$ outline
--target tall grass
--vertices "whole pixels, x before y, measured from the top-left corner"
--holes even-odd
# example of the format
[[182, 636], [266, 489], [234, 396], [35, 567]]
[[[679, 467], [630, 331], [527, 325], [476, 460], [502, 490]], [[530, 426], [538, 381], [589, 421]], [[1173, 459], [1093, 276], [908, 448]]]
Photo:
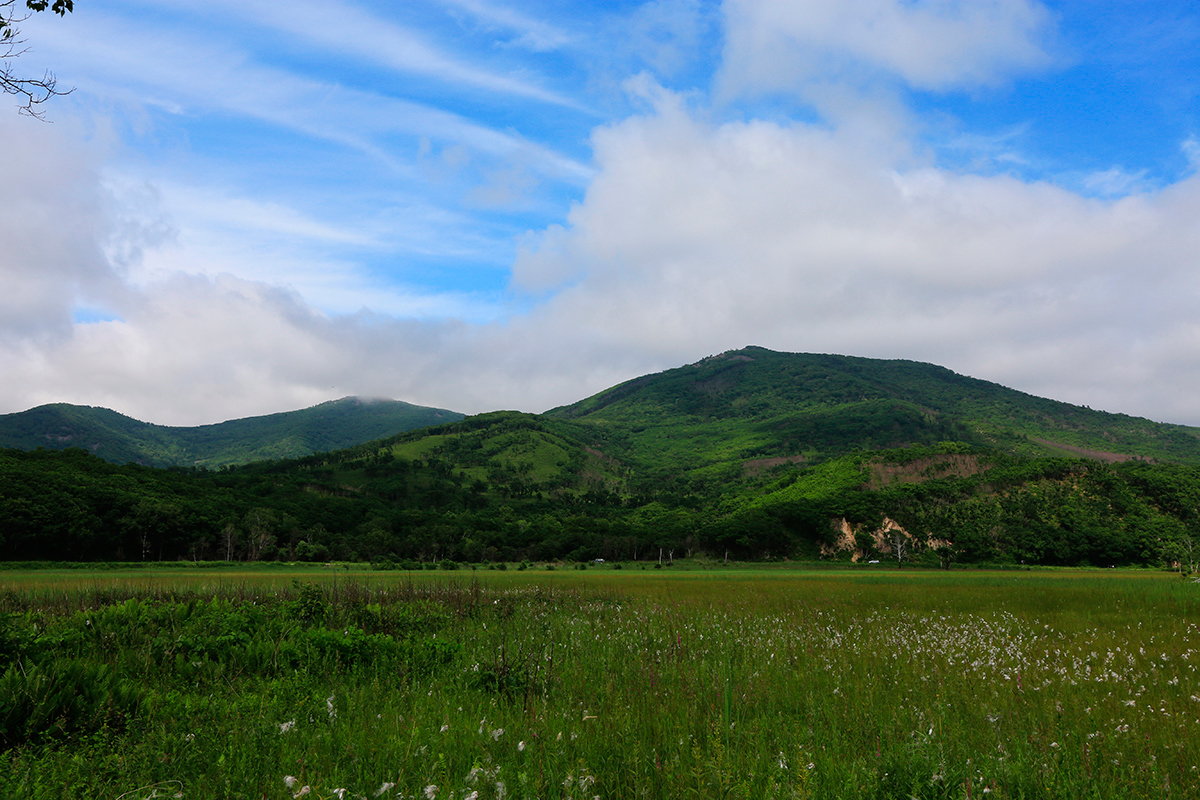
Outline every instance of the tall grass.
[[[1200, 796], [1200, 627], [1200, 587], [1153, 573], [683, 573], [621, 571], [488, 573], [457, 581], [389, 576], [233, 584], [204, 588], [160, 584], [43, 590], [31, 587], [0, 592], [0, 659], [5, 681], [0, 797], [192, 797], [631, 798], [638, 797], [1103, 798]], [[91, 687], [73, 711], [60, 689], [68, 679]]]

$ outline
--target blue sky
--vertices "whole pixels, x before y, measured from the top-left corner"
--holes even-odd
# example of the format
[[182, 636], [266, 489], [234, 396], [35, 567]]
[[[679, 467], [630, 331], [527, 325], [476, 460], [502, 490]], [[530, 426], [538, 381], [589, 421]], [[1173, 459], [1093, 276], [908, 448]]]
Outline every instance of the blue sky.
[[52, 71], [75, 92], [45, 105], [46, 123], [0, 110], [11, 212], [0, 226], [0, 360], [0, 413], [57, 401], [107, 406], [151, 422], [193, 424], [299, 407], [349, 394], [392, 397], [469, 412], [509, 408], [540, 412], [635, 376], [745, 345], [927, 361], [1039, 395], [1155, 419], [1200, 425], [1191, 394], [1200, 377], [1197, 255], [1200, 242], [1200, 15], [1188, 3], [868, 0], [583, 3], [426, 0], [407, 2], [81, 1], [65, 19], [43, 13], [21, 24], [29, 50], [11, 64], [15, 72]]

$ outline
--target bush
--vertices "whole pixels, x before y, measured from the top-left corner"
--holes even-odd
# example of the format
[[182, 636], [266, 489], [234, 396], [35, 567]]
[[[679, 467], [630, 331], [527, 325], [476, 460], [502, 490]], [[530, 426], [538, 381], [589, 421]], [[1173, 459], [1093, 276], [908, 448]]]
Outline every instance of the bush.
[[71, 659], [54, 661], [47, 665], [10, 665], [0, 679], [0, 748], [6, 749], [28, 743], [34, 743], [61, 736], [75, 736], [105, 727], [121, 727], [135, 712], [142, 696], [138, 683], [119, 678], [109, 666]]

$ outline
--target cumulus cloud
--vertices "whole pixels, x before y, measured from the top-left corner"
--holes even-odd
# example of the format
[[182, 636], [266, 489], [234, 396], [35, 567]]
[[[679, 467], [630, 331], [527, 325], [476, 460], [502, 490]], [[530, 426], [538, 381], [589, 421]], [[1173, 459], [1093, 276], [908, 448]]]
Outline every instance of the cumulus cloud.
[[470, 412], [509, 408], [536, 410], [577, 398], [580, 385], [607, 386], [653, 366], [652, 360], [627, 353], [604, 352], [593, 331], [550, 338], [542, 327], [475, 325], [449, 320], [409, 320], [366, 312], [332, 316], [319, 313], [292, 292], [228, 275], [212, 277], [180, 274], [142, 288], [121, 318], [74, 325], [69, 337], [0, 348], [1, 405], [13, 411], [52, 401], [106, 406], [141, 419], [163, 424], [190, 425], [302, 407], [346, 395], [400, 398], [412, 402]]
[[[468, 412], [510, 407], [539, 412], [629, 378], [751, 343], [777, 349], [925, 360], [1041, 395], [1171, 421], [1200, 423], [1189, 396], [1200, 377], [1200, 271], [1200, 175], [1163, 188], [1117, 168], [1080, 180], [1082, 191], [1007, 176], [948, 169], [913, 144], [896, 93], [871, 94], [876, 78], [934, 90], [979, 87], [1046, 64], [1047, 13], [1030, 0], [891, 2], [871, 0], [782, 4], [729, 0], [722, 85], [729, 94], [798, 91], [805, 99], [840, 97], [839, 113], [813, 123], [755, 119], [724, 121], [702, 96], [673, 94], [644, 76], [627, 85], [648, 110], [595, 130], [591, 166], [553, 158], [550, 150], [530, 150], [541, 171], [591, 181], [563, 222], [526, 234], [511, 272], [518, 314], [474, 313], [460, 297], [415, 295], [381, 283], [345, 260], [363, 252], [478, 251], [468, 228], [411, 207], [392, 217], [350, 213], [336, 219], [268, 197], [170, 180], [117, 179], [100, 168], [107, 154], [71, 129], [0, 114], [8, 184], [15, 200], [0, 221], [0, 408], [10, 412], [51, 400], [103, 405], [158, 423], [195, 424], [304, 406], [348, 394], [391, 397]], [[410, 103], [355, 102], [348, 122], [299, 124], [321, 110], [287, 98], [310, 98], [316, 84], [280, 81], [278, 103], [249, 102], [259, 119], [278, 106], [284, 128], [332, 141], [381, 138], [396, 125], [414, 135], [447, 126], [476, 153], [512, 156], [522, 141]], [[478, 202], [509, 202], [529, 179], [520, 158], [479, 191]], [[72, 322], [79, 308], [104, 309], [92, 322]], [[680, 2], [656, 4], [649, 13], [694, 8]], [[470, 9], [500, 8], [470, 0]]]
[[1200, 288], [1193, 258], [1200, 230], [1192, 221], [1200, 210], [1200, 183], [1193, 178], [1162, 192], [1108, 200], [1085, 197], [1049, 184], [954, 173], [927, 164], [898, 167], [889, 148], [870, 150], [828, 126], [758, 121], [709, 125], [676, 99], [667, 98], [656, 111], [604, 129], [595, 136], [598, 176], [565, 227], [527, 244], [513, 271], [516, 285], [543, 290], [557, 279], [564, 287], [536, 316], [546, 328], [588, 329], [619, 347], [651, 353], [668, 364], [750, 342], [780, 349], [921, 359], [1057, 398], [1172, 420], [1200, 422], [1182, 390], [1198, 378], [1200, 347], [1189, 310]]
[[[9, 295], [41, 298], [38, 326], [56, 318], [57, 336], [39, 338], [37, 325], [6, 314], [8, 342], [0, 351], [0, 404], [13, 411], [50, 400], [105, 405], [159, 423], [192, 424], [304, 406], [347, 394], [394, 397], [469, 412], [503, 408], [538, 410], [574, 400], [631, 377], [751, 343], [778, 349], [926, 360], [1041, 395], [1165, 420], [1200, 423], [1188, 398], [1200, 374], [1200, 324], [1193, 320], [1200, 283], [1193, 256], [1200, 251], [1200, 177], [1164, 189], [1113, 199], [1083, 196], [1049, 184], [957, 173], [897, 155], [895, 146], [871, 147], [831, 126], [757, 121], [714, 124], [670, 92], [658, 91], [655, 108], [595, 133], [596, 179], [564, 224], [530, 236], [513, 268], [513, 288], [538, 297], [529, 311], [500, 322], [473, 324], [449, 317], [420, 320], [370, 312], [328, 314], [279, 284], [202, 270], [161, 270], [134, 284], [105, 257], [102, 245], [116, 224], [90, 200], [80, 205], [78, 233], [63, 236], [49, 211], [3, 237]], [[69, 148], [44, 154], [50, 166], [28, 179], [46, 192], [93, 198], [103, 185], [85, 157], [72, 161]], [[120, 299], [120, 318], [70, 325], [69, 311], [84, 296]], [[44, 261], [13, 260], [22, 246]], [[43, 253], [42, 239], [70, 251]], [[73, 207], [54, 195], [46, 208]]]
[[120, 301], [121, 279], [104, 252], [106, 240], [116, 242], [99, 177], [100, 150], [63, 145], [69, 134], [31, 119], [6, 113], [0, 115], [0, 142], [5, 142], [5, 186], [9, 199], [0, 218], [0, 299], [0, 336], [9, 340], [68, 335], [74, 308], [82, 304], [109, 305]]

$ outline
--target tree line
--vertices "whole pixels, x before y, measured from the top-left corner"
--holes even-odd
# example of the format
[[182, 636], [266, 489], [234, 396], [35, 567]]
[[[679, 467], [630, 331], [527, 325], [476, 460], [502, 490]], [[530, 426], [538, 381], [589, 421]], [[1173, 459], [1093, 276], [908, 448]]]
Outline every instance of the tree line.
[[[448, 457], [467, 458], [471, 444], [409, 460], [380, 445], [217, 471], [113, 465], [82, 451], [0, 451], [0, 558], [7, 560], [128, 561], [216, 560], [233, 561], [395, 560], [438, 561], [656, 560], [663, 552], [677, 558], [701, 553], [743, 559], [783, 558], [884, 559], [942, 565], [981, 563], [1113, 566], [1193, 563], [1200, 526], [1200, 468], [1139, 462], [1109, 465], [1086, 460], [1021, 458], [958, 446], [858, 453], [815, 465], [785, 465], [753, 477], [730, 467], [719, 478], [657, 476], [645, 482], [632, 475], [620, 485], [591, 483], [580, 477], [578, 460], [544, 481], [517, 465], [498, 461], [474, 478]], [[971, 458], [972, 470], [940, 473], [938, 464], [965, 463]], [[903, 541], [879, 532], [905, 530]], [[908, 475], [890, 483], [871, 476]]]

